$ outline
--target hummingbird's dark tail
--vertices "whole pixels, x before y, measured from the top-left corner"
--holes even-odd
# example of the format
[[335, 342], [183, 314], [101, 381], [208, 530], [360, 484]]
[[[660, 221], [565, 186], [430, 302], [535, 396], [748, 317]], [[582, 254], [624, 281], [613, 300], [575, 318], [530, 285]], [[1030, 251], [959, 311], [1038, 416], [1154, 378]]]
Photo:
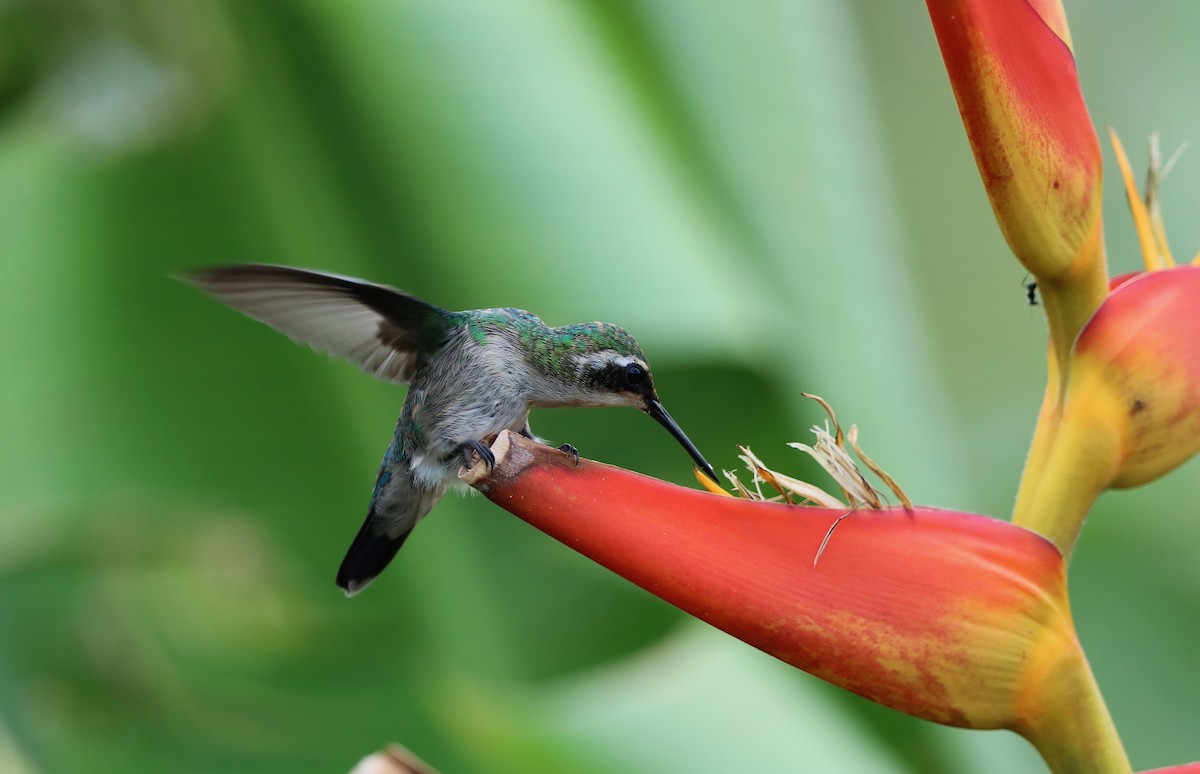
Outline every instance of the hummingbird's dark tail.
[[379, 523], [373, 512], [367, 518], [356, 536], [338, 570], [336, 583], [348, 596], [352, 596], [363, 590], [382, 572], [395, 556], [411, 532], [411, 529], [398, 536], [393, 536], [381, 531]]

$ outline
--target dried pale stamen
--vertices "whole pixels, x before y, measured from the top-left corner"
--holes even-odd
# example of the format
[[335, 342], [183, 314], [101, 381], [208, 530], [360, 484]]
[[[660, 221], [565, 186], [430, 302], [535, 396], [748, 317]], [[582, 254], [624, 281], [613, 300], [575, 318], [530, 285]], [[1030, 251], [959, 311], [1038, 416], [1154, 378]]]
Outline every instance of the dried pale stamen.
[[816, 486], [776, 472], [771, 472], [779, 486], [800, 497], [805, 501], [812, 503], [824, 508], [837, 509], [846, 507], [845, 503]]
[[[831, 405], [821, 397], [811, 393], [802, 393], [802, 396], [818, 402], [826, 412], [834, 428], [835, 438], [834, 443], [839, 452], [830, 452], [836, 457], [841, 457], [836, 466], [845, 473], [845, 477], [854, 482], [854, 486], [845, 486], [842, 477], [830, 471], [841, 488], [846, 498], [855, 506], [855, 492], [859, 493], [858, 499], [870, 504], [874, 501], [878, 502], [877, 492], [866, 480], [858, 470], [857, 466], [845, 451], [845, 434]], [[881, 469], [862, 454], [852, 437], [851, 443], [855, 451], [867, 466], [882, 473]], [[813, 455], [822, 466], [829, 470], [821, 458], [817, 457], [813, 448], [791, 444]], [[894, 481], [884, 473], [882, 477], [895, 492], [897, 488]], [[814, 428], [814, 432], [818, 435], [818, 449], [821, 449], [821, 437], [819, 428]], [[869, 493], [870, 497], [862, 498], [862, 492]], [[852, 425], [852, 432], [856, 434], [856, 427]], [[881, 503], [871, 507], [882, 507]], [[901, 493], [902, 500], [908, 499]]]
[[738, 447], [742, 454], [738, 457], [752, 474], [752, 485], [754, 486], [757, 497], [754, 499], [763, 500], [769, 499], [763, 493], [760, 485], [768, 480], [762, 475], [766, 469], [758, 458], [745, 446]]
[[764, 481], [772, 485], [792, 504], [789, 494], [796, 495], [805, 500], [826, 508], [846, 508], [844, 503], [815, 485], [804, 482], [769, 469], [748, 447], [738, 446], [743, 453], [740, 457], [754, 473]]
[[847, 451], [836, 443], [835, 438], [825, 429], [815, 425], [812, 429], [817, 438], [816, 443], [811, 446], [794, 442], [787, 444], [808, 454], [838, 483], [852, 506], [862, 502], [871, 508], [878, 509], [884, 507], [878, 492], [867, 480]]
[[1149, 145], [1149, 166], [1147, 172], [1145, 191], [1145, 203], [1149, 212], [1152, 226], [1157, 244], [1167, 266], [1174, 266], [1175, 262], [1168, 245], [1161, 207], [1159, 188], [1172, 168], [1188, 147], [1186, 142], [1181, 144], [1165, 165], [1161, 164], [1161, 156], [1158, 133], [1150, 134]]
[[776, 490], [788, 504], [795, 504], [787, 489], [783, 487], [773, 472], [763, 468], [756, 468], [756, 471], [762, 479]]
[[754, 494], [746, 488], [732, 471], [725, 471], [727, 477], [738, 493], [745, 499], [757, 499]]
[[[738, 446], [743, 453], [739, 457], [755, 477], [756, 482], [761, 481], [772, 486], [780, 493], [779, 497], [765, 498], [759, 490], [757, 495], [750, 498], [773, 501], [782, 499], [791, 504], [796, 504], [791, 495], [795, 495], [802, 499], [802, 504], [811, 503], [827, 508], [844, 508], [845, 504], [818, 487], [769, 469], [748, 447]], [[732, 474], [727, 474], [735, 484], [745, 490]]]
[[913, 506], [911, 500], [894, 479], [869, 457], [863, 452], [857, 442], [858, 429], [856, 425], [852, 425], [848, 434], [848, 440], [855, 453], [864, 464], [881, 480], [887, 485], [902, 503], [906, 511], [913, 511]]
[[826, 412], [830, 421], [835, 429], [837, 446], [844, 448], [844, 435], [838, 422], [834, 411], [829, 403], [819, 396], [808, 393], [801, 393], [801, 396], [818, 402]]
[[759, 483], [767, 483], [774, 487], [789, 504], [794, 504], [787, 492], [779, 485], [773, 472], [768, 469], [756, 455], [746, 446], [738, 446], [742, 454], [738, 457], [754, 475], [753, 482], [760, 499], [767, 499], [762, 493]]
[[[794, 505], [799, 497], [802, 504], [811, 503], [827, 509], [849, 509], [843, 517], [863, 505], [872, 509], [886, 508], [883, 493], [871, 484], [850, 454], [851, 449], [866, 467], [883, 481], [909, 511], [913, 507], [911, 501], [893, 478], [863, 452], [857, 441], [858, 428], [852, 425], [849, 434], [844, 432], [829, 404], [819, 397], [805, 393], [806, 397], [812, 398], [822, 405], [829, 417], [826, 427], [815, 426], [811, 429], [817, 438], [812, 446], [796, 443], [788, 444], [810, 455], [836, 481], [844, 496], [846, 503], [817, 486], [772, 470], [746, 446], [739, 446], [739, 458], [753, 476], [750, 487], [742, 483], [734, 473], [727, 470], [723, 472], [733, 489], [733, 493], [724, 490], [696, 470], [697, 479], [709, 491], [726, 496], [737, 495], [747, 499], [762, 501], [784, 501]], [[775, 489], [780, 495], [767, 497], [762, 489], [763, 482]]]
[[[1156, 178], [1160, 182], [1166, 179], [1170, 172], [1189, 147], [1189, 142], [1183, 141], [1168, 160], [1165, 165], [1161, 165], [1161, 170], [1155, 173]], [[1157, 133], [1151, 137], [1157, 144]]]

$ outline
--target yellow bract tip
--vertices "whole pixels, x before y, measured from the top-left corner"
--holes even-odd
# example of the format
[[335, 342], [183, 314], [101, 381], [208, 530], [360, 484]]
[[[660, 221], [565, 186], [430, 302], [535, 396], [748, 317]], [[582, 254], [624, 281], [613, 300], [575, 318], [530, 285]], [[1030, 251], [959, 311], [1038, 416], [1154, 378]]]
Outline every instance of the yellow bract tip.
[[1115, 157], [1123, 179], [1128, 204], [1130, 208], [1144, 261], [1147, 270], [1152, 271], [1163, 268], [1169, 259], [1165, 257], [1169, 252], [1165, 247], [1165, 234], [1163, 246], [1159, 244], [1151, 216], [1144, 201], [1140, 196], [1128, 157], [1114, 129], [1110, 127], [1108, 133], [1114, 149]]
[[697, 467], [693, 467], [694, 474], [697, 480], [705, 489], [711, 493], [721, 495], [728, 497], [733, 497], [731, 493], [721, 488], [719, 484], [711, 479]]

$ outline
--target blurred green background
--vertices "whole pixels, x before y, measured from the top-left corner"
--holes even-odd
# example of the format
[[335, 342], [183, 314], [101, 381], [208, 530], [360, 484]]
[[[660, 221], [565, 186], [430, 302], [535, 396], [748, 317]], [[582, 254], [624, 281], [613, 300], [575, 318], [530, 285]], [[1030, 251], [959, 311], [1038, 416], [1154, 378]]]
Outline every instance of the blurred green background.
[[[664, 403], [717, 467], [735, 467], [735, 443], [747, 443], [775, 467], [819, 478], [790, 448], [820, 416], [798, 393], [818, 392], [861, 429], [864, 445], [920, 502], [1007, 516], [1044, 382], [1044, 327], [994, 223], [970, 155], [922, 3], [808, 1], [699, 4], [690, 0], [379, 0], [260, 2], [201, 0], [0, 2], [0, 312], [6, 365], [0, 389], [0, 771], [340, 771], [390, 741], [401, 741], [446, 772], [1039, 771], [1042, 764], [1016, 735], [936, 728], [847, 695], [683, 616], [478, 498], [447, 498], [368, 593], [347, 601], [333, 585], [334, 571], [360, 522], [403, 392], [301, 348], [168, 277], [185, 266], [257, 261], [314, 267], [391, 283], [447, 307], [524, 306], [553, 324], [605, 318], [633, 329], [651, 358]], [[1076, 551], [1070, 577], [1077, 626], [1136, 769], [1199, 758], [1200, 522], [1193, 506], [1200, 469], [1194, 463], [1149, 488], [1103, 496]], [[1085, 92], [1096, 125], [1117, 127], [1142, 167], [1146, 134], [1159, 128], [1166, 154], [1200, 130], [1195, 41], [1200, 5], [1180, 0], [1150, 4], [1067, 3]], [[687, 455], [637, 411], [558, 411], [535, 414], [534, 430], [596, 458], [688, 484]], [[1200, 162], [1187, 153], [1165, 186], [1165, 215], [1177, 254], [1200, 248]], [[1135, 269], [1139, 260], [1119, 189], [1110, 183], [1105, 205], [1112, 270]]]

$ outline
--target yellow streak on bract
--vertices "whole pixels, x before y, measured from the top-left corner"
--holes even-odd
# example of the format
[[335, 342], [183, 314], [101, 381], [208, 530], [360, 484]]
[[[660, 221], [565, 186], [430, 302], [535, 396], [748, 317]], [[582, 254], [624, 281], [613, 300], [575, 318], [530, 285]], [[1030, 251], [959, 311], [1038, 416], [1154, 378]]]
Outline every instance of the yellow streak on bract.
[[970, 715], [977, 727], [1018, 729], [1022, 723], [1022, 699], [1039, 677], [1033, 666], [1049, 652], [1051, 658], [1056, 657], [1064, 640], [1075, 640], [1073, 627], [1059, 588], [1046, 588], [1020, 581], [986, 603], [964, 597], [956, 609], [948, 610], [942, 628], [951, 631], [959, 625], [962, 645], [961, 659], [950, 663], [946, 671], [939, 675], [952, 702]]
[[1072, 628], [1057, 631], [1045, 626], [1029, 652], [1017, 701], [1018, 725], [1014, 728], [1035, 746], [1052, 771], [1130, 772], [1132, 768], [1089, 666]]
[[[903, 591], [887, 584], [873, 590], [869, 615], [848, 612], [830, 616], [822, 625], [856, 647], [845, 655], [852, 671], [833, 681], [840, 686], [870, 680], [865, 695], [918, 716], [972, 728], [1005, 728], [1023, 731], [1029, 729], [1029, 712], [1036, 712], [1039, 684], [1046, 676], [1041, 670], [1042, 664], [1058, 664], [1065, 668], [1087, 670], [1071, 623], [1062, 575], [1027, 573], [985, 550], [957, 556], [958, 569], [975, 568], [975, 582], [959, 588], [949, 586], [959, 574], [940, 561], [932, 561], [929, 592], [948, 603], [912, 605], [919, 622], [903, 612]], [[848, 607], [862, 600], [847, 598]]]
[[[1051, 119], [1021, 97], [1019, 87], [1005, 75], [1002, 65], [989, 56], [978, 59], [981, 92], [968, 125], [973, 151], [981, 169], [989, 170], [983, 179], [999, 226], [1018, 261], [1038, 278], [1039, 283], [1070, 284], [1090, 272], [1079, 261], [1103, 262], [1103, 253], [1088, 245], [1101, 217], [1100, 150], [1089, 125], [1070, 130], [1066, 126], [1067, 115]], [[1086, 110], [1080, 101], [1071, 121], [1088, 122]]]
[[1017, 695], [1024, 669], [1023, 657], [1031, 642], [1022, 634], [1015, 634], [1001, 615], [980, 615], [979, 609], [961, 610], [932, 627], [918, 630], [893, 628], [885, 621], [871, 620], [849, 613], [833, 616], [828, 626], [849, 641], [862, 644], [871, 664], [857, 664], [856, 674], [842, 675], [835, 683], [857, 682], [873, 672], [867, 693], [871, 698], [923, 718], [957, 726], [979, 729], [1013, 728], [1018, 725]]

